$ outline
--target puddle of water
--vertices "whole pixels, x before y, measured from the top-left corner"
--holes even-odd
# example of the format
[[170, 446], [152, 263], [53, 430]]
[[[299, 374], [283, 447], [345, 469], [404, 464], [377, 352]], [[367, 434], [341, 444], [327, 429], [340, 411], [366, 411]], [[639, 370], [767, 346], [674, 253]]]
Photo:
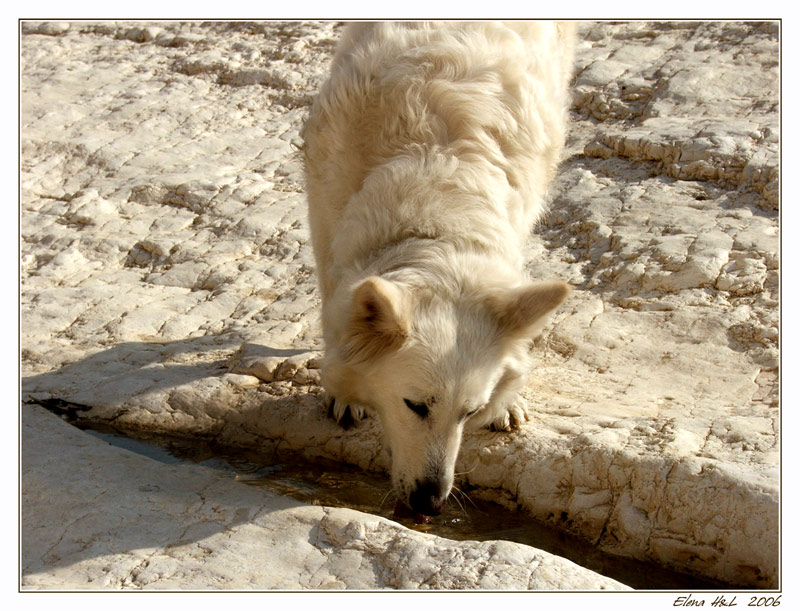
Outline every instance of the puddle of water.
[[232, 478], [247, 485], [263, 487], [272, 492], [311, 504], [349, 508], [381, 516], [400, 523], [409, 528], [455, 540], [507, 540], [522, 543], [557, 555], [639, 590], [680, 590], [687, 591], [736, 589], [724, 583], [671, 571], [656, 565], [604, 553], [582, 539], [556, 530], [535, 520], [522, 512], [512, 512], [492, 502], [469, 497], [468, 491], [451, 496], [442, 515], [432, 518], [429, 524], [416, 524], [410, 519], [393, 518], [394, 499], [388, 477], [371, 473], [333, 461], [318, 459], [311, 462], [296, 455], [279, 454], [267, 456], [256, 452], [216, 446], [213, 442], [158, 436], [129, 437], [112, 431], [84, 430], [109, 443], [169, 464], [190, 462], [230, 474]]

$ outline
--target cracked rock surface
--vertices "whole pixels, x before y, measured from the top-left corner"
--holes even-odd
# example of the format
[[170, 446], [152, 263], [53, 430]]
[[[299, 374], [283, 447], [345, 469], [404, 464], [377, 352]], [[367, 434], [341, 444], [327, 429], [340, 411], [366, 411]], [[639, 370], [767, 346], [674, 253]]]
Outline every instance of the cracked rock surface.
[[[457, 469], [480, 493], [590, 539], [603, 549], [746, 586], [777, 587], [779, 463], [778, 361], [779, 25], [770, 22], [582, 23], [567, 152], [551, 196], [551, 211], [527, 243], [528, 272], [535, 278], [561, 278], [575, 290], [537, 342], [538, 363], [525, 392], [531, 420], [515, 435], [477, 431], [467, 436]], [[336, 23], [24, 23], [21, 34], [21, 306], [23, 401], [71, 405], [75, 416], [129, 430], [152, 430], [213, 437], [224, 443], [293, 449], [378, 470], [388, 467], [378, 424], [371, 419], [346, 432], [327, 420], [320, 400], [318, 304], [297, 148], [299, 127], [325, 71], [341, 28]], [[357, 525], [325, 534], [341, 563], [357, 557], [359, 587], [423, 587], [414, 576], [379, 576], [354, 532], [367, 527], [379, 541], [388, 523], [366, 515], [297, 507], [299, 529], [342, 515]], [[129, 587], [134, 569], [154, 587], [176, 587], [191, 580], [190, 568], [148, 570], [155, 560], [123, 550], [91, 557], [114, 568], [104, 587]], [[55, 556], [44, 553], [24, 571], [29, 586], [52, 584], [68, 575]], [[318, 587], [346, 583], [331, 565], [316, 578], [254, 587]], [[22, 519], [28, 541], [46, 519], [44, 504], [29, 503]], [[521, 587], [535, 582], [527, 563], [516, 581], [484, 587]], [[461, 587], [463, 575], [437, 575], [439, 587]], [[256, 513], [241, 517], [241, 529], [258, 528]], [[206, 561], [198, 545], [188, 552], [198, 567]], [[438, 555], [444, 548], [418, 540], [419, 549]], [[72, 503], [54, 478], [51, 492]], [[56, 466], [43, 451], [41, 473]], [[217, 587], [231, 587], [222, 567]], [[24, 491], [35, 479], [25, 470]]]

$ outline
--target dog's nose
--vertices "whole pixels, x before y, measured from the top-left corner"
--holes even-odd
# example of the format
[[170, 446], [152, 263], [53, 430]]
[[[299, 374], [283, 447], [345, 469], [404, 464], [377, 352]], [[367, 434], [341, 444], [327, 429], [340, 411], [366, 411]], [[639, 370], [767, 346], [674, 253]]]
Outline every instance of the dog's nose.
[[434, 480], [427, 480], [419, 482], [409, 496], [409, 502], [410, 508], [414, 511], [422, 514], [431, 516], [440, 514], [449, 491], [444, 490], [442, 485], [438, 482]]

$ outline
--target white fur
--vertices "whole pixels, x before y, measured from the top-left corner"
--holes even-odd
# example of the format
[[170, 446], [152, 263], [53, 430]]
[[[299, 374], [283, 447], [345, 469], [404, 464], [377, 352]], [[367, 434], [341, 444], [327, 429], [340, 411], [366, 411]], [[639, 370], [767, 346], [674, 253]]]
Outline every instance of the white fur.
[[[334, 400], [337, 419], [349, 412], [357, 420], [365, 408], [376, 410], [392, 453], [392, 480], [399, 498], [420, 513], [437, 513], [451, 488], [462, 429], [468, 414], [471, 423], [509, 430], [527, 418], [516, 394], [531, 366], [530, 342], [569, 291], [562, 282], [533, 283], [522, 273], [521, 247], [545, 208], [545, 196], [563, 146], [573, 41], [572, 25], [544, 22], [482, 23], [361, 23], [348, 26], [333, 61], [330, 79], [323, 85], [304, 130], [304, 151], [312, 237], [320, 283], [326, 354], [322, 371], [323, 385]], [[427, 407], [427, 417], [419, 416], [406, 402]]]

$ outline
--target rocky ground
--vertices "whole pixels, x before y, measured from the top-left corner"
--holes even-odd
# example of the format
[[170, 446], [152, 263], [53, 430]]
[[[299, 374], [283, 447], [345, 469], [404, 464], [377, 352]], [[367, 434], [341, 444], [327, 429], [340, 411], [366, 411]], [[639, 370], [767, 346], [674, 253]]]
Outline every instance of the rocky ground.
[[[596, 589], [621, 586], [527, 546], [439, 541], [363, 513], [306, 506], [187, 470], [165, 468], [101, 445], [35, 405], [130, 431], [151, 430], [214, 438], [222, 443], [297, 450], [378, 470], [388, 466], [377, 423], [369, 421], [346, 433], [324, 417], [317, 384], [318, 304], [297, 147], [299, 129], [341, 31], [337, 23], [43, 23], [27, 22], [21, 32], [21, 321], [23, 413], [23, 509], [22, 580], [24, 588], [260, 588], [383, 587]], [[533, 277], [564, 279], [575, 289], [538, 344], [539, 362], [526, 392], [531, 420], [517, 436], [479, 431], [467, 437], [457, 471], [483, 495], [589, 539], [603, 549], [747, 587], [778, 586], [778, 288], [779, 33], [777, 23], [582, 23], [567, 155], [552, 193], [552, 210], [528, 243], [528, 269]], [[265, 578], [250, 564], [255, 559], [285, 568], [281, 577]], [[288, 540], [306, 542], [296, 556], [271, 555]], [[52, 522], [53, 512], [72, 517], [68, 525]], [[397, 563], [387, 549], [414, 560]]]

